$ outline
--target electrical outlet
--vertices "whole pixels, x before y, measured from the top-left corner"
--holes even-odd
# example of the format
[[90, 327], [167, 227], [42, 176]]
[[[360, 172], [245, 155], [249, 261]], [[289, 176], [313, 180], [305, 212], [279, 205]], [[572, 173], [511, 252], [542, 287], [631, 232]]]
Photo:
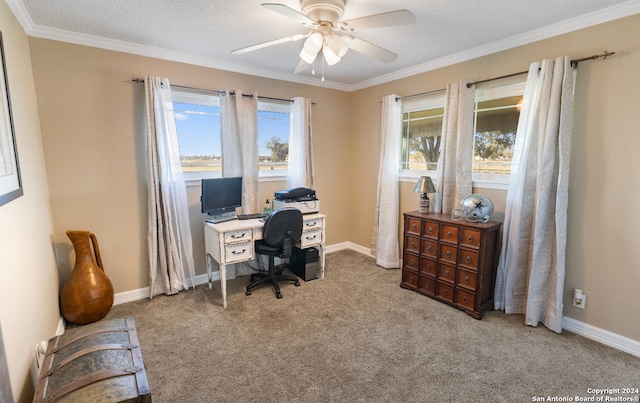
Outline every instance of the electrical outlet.
[[586, 294], [585, 294], [579, 289], [575, 289], [574, 291], [573, 302], [573, 306], [581, 309], [585, 309], [586, 301]]

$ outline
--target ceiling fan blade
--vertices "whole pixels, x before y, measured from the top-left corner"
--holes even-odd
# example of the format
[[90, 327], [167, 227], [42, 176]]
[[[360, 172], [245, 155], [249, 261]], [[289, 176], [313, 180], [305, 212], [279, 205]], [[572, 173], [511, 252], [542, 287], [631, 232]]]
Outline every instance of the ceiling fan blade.
[[339, 28], [344, 31], [348, 31], [369, 29], [392, 26], [412, 24], [416, 22], [415, 16], [409, 10], [397, 10], [395, 11], [367, 16], [349, 20], [343, 21], [339, 23]]
[[312, 25], [316, 24], [316, 21], [297, 11], [283, 4], [275, 3], [262, 3], [261, 5], [266, 8], [277, 13], [294, 20], [302, 24], [307, 25]]
[[299, 63], [294, 72], [294, 74], [297, 74], [307, 69], [310, 65], [310, 64], [301, 59]]
[[242, 54], [260, 49], [271, 46], [283, 43], [300, 40], [304, 38], [309, 35], [298, 34], [291, 36], [274, 40], [261, 43], [247, 47], [242, 48], [231, 51], [232, 54]]
[[390, 63], [394, 61], [398, 56], [398, 55], [390, 51], [378, 46], [357, 38], [353, 38], [348, 41], [349, 43], [349, 48], [354, 50], [365, 55], [373, 58], [385, 63]]

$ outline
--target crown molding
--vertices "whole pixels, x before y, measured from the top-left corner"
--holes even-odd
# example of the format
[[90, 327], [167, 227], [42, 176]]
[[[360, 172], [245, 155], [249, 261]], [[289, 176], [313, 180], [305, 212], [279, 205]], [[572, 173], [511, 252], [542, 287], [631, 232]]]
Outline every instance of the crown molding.
[[23, 4], [21, 0], [6, 0], [7, 4], [27, 34], [28, 35], [34, 24], [31, 18]]
[[27, 32], [29, 36], [115, 51], [149, 57], [206, 67], [233, 72], [296, 83], [319, 86], [333, 89], [344, 90], [343, 84], [328, 81], [320, 82], [320, 80], [305, 76], [296, 76], [286, 73], [281, 73], [263, 69], [249, 67], [225, 62], [206, 56], [169, 49], [141, 45], [128, 42], [46, 27], [35, 25]]
[[525, 33], [453, 54], [392, 73], [384, 75], [349, 86], [348, 91], [354, 91], [412, 76], [440, 68], [470, 60], [531, 43], [600, 24], [640, 13], [640, 0], [632, 0], [627, 2], [585, 15], [567, 20]]
[[244, 74], [325, 88], [351, 92], [401, 79], [524, 45], [570, 32], [640, 13], [640, 0], [633, 0], [598, 11], [525, 33], [429, 61], [421, 64], [350, 85], [329, 81], [321, 81], [313, 77], [274, 72], [270, 70], [249, 67], [225, 62], [201, 55], [168, 49], [140, 45], [132, 43], [35, 25], [24, 6], [21, 0], [5, 0], [25, 31], [30, 36], [127, 53], [190, 64]]

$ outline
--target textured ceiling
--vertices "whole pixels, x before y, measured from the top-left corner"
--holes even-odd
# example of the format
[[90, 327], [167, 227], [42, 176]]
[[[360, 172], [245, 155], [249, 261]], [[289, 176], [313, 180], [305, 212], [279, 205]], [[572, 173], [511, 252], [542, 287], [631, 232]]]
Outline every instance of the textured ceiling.
[[285, 43], [240, 55], [232, 55], [230, 50], [309, 31], [300, 24], [261, 6], [263, 1], [278, 2], [300, 11], [299, 0], [192, 0], [186, 1], [164, 0], [54, 0], [6, 0], [29, 35], [163, 58], [274, 78], [348, 90], [356, 89], [497, 51], [632, 14], [640, 13], [640, 0], [404, 0], [347, 0], [343, 20], [401, 9], [411, 10], [417, 20], [416, 24], [358, 31], [353, 35], [397, 53], [399, 57], [392, 63], [386, 64], [369, 58], [350, 50], [337, 65], [324, 68], [325, 83], [319, 81], [320, 65], [316, 65], [317, 77], [312, 77], [309, 71], [293, 75], [303, 41]]

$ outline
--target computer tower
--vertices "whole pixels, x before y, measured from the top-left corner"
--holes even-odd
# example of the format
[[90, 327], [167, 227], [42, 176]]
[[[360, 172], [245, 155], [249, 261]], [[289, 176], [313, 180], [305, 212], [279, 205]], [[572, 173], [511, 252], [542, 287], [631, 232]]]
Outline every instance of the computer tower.
[[320, 273], [319, 250], [313, 247], [304, 249], [294, 248], [292, 254], [290, 261], [290, 270], [299, 277], [305, 281], [308, 281], [319, 278]]

